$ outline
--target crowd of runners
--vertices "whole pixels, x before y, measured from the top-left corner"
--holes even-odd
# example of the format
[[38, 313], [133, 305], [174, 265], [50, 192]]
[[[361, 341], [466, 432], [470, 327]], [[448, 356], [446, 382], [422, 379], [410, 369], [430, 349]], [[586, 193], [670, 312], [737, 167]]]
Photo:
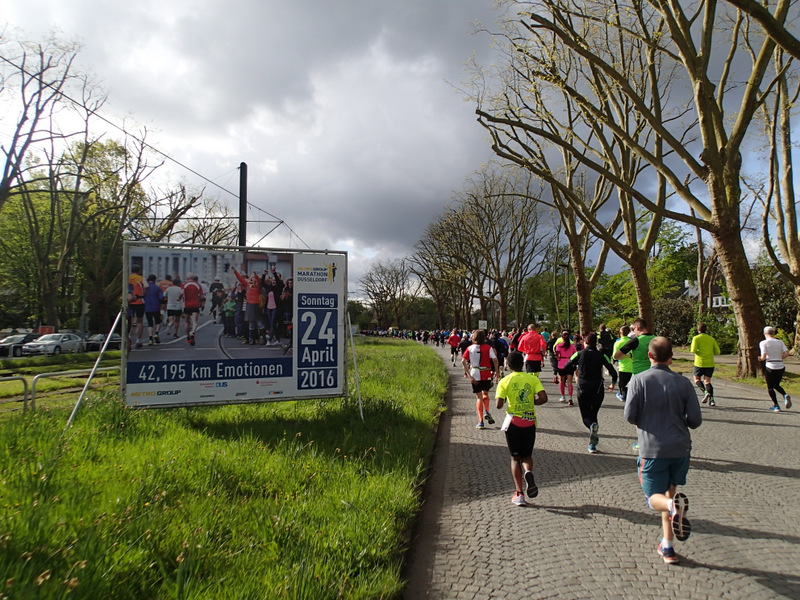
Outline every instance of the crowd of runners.
[[185, 335], [187, 344], [194, 347], [200, 317], [207, 313], [214, 323], [223, 325], [222, 335], [227, 338], [239, 338], [244, 344], [279, 345], [281, 337], [290, 337], [293, 314], [293, 279], [284, 280], [274, 268], [245, 277], [234, 266], [232, 270], [238, 284], [226, 287], [217, 276], [212, 283], [201, 282], [196, 274], [187, 273], [183, 279], [167, 274], [160, 281], [154, 273], [144, 279], [139, 265], [133, 265], [128, 280], [128, 349], [160, 344], [163, 336], [175, 338]]
[[[504, 433], [511, 458], [511, 473], [515, 487], [511, 500], [520, 507], [539, 494], [534, 475], [533, 451], [537, 426], [536, 407], [549, 401], [540, 377], [548, 364], [552, 383], [559, 385], [559, 402], [572, 406], [577, 402], [581, 421], [588, 431], [588, 453], [597, 454], [600, 438], [599, 413], [607, 391], [624, 403], [625, 420], [636, 426], [637, 442], [632, 445], [638, 452], [638, 477], [648, 505], [661, 516], [662, 537], [656, 551], [666, 563], [678, 563], [674, 540], [685, 541], [692, 531], [687, 516], [689, 499], [676, 489], [686, 483], [691, 451], [691, 431], [702, 424], [701, 405], [716, 406], [712, 378], [715, 367], [714, 356], [720, 353], [719, 345], [707, 332], [705, 324], [699, 323], [689, 348], [694, 357], [693, 381], [670, 369], [673, 355], [670, 339], [653, 335], [646, 320], [638, 318], [614, 334], [603, 325], [582, 335], [565, 330], [556, 335], [532, 323], [524, 329], [506, 332], [479, 330], [469, 331], [398, 332], [389, 334], [449, 348], [451, 366], [462, 367], [476, 400], [477, 430], [496, 424], [491, 412], [491, 390], [496, 386], [494, 407], [507, 409], [499, 427]], [[784, 410], [792, 407], [792, 401], [781, 385], [787, 348], [771, 326], [766, 328], [759, 348], [773, 413], [781, 411], [777, 394], [781, 394]]]

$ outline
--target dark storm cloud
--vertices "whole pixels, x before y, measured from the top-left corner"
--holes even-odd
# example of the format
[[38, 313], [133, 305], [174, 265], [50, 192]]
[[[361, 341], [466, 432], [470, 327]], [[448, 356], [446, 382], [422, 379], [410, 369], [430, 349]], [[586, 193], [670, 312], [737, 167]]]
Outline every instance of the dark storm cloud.
[[[366, 268], [368, 257], [387, 259], [408, 253], [431, 218], [438, 214], [470, 173], [490, 157], [488, 143], [474, 116], [474, 106], [460, 98], [453, 86], [466, 78], [465, 64], [474, 54], [487, 63], [491, 46], [487, 36], [471, 35], [475, 20], [489, 24], [494, 19], [493, 0], [448, 0], [303, 2], [223, 0], [118, 3], [78, 0], [68, 3], [34, 0], [24, 4], [0, 0], [6, 20], [39, 39], [56, 24], [67, 39], [82, 38], [79, 66], [94, 73], [109, 94], [106, 115], [145, 125], [152, 132], [147, 141], [212, 180], [246, 162], [250, 172], [249, 195], [251, 203], [281, 218], [311, 247], [351, 250], [356, 271]], [[261, 245], [297, 245], [280, 228]], [[169, 161], [162, 169], [199, 186], [204, 184]], [[253, 223], [249, 229], [252, 242], [272, 227]], [[235, 192], [239, 186], [229, 175], [223, 186]], [[222, 192], [221, 199], [236, 202]]]

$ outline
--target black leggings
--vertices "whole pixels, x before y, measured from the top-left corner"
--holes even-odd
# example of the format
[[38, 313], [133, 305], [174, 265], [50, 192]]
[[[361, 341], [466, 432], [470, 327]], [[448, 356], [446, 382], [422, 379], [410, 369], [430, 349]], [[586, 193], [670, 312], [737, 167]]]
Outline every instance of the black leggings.
[[630, 381], [632, 377], [633, 373], [619, 371], [619, 375], [618, 382], [619, 391], [623, 398], [623, 400], [627, 400], [627, 388]]
[[778, 405], [775, 392], [776, 390], [784, 396], [787, 394], [780, 384], [785, 371], [785, 368], [775, 370], [765, 367], [764, 369], [765, 379], [769, 395], [775, 406]]
[[584, 387], [579, 386], [577, 396], [579, 406], [583, 423], [589, 429], [593, 423], [598, 423], [598, 413], [604, 399], [604, 395], [603, 382], [601, 381], [598, 386]]

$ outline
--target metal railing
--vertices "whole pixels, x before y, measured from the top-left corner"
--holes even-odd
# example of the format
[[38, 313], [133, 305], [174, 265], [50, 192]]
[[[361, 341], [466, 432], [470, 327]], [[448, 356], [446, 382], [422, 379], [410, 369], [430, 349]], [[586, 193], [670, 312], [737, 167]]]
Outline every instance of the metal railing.
[[[31, 409], [35, 410], [36, 387], [39, 380], [50, 377], [88, 374], [98, 372], [117, 371], [121, 372], [121, 367], [117, 366], [109, 367], [91, 369], [86, 369], [66, 371], [43, 373], [35, 376], [32, 381], [31, 402]], [[27, 409], [27, 401], [26, 399], [24, 408]]]
[[16, 380], [22, 382], [24, 390], [23, 395], [23, 408], [27, 407], [28, 395], [28, 387], [27, 378], [20, 376], [8, 376], [0, 378], [0, 382], [5, 381], [12, 381]]

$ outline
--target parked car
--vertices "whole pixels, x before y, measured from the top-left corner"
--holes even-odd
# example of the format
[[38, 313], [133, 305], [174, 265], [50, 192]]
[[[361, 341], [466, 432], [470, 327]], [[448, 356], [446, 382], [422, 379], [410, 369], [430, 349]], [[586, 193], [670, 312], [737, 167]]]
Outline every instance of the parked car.
[[85, 343], [83, 339], [75, 334], [67, 333], [44, 334], [36, 340], [23, 345], [22, 350], [23, 355], [31, 355], [44, 354], [57, 355], [66, 352], [72, 352], [76, 353], [83, 352], [85, 348]]
[[[106, 334], [100, 333], [91, 336], [86, 340], [85, 345], [86, 351], [98, 351], [102, 349], [104, 342], [106, 338]], [[120, 335], [113, 332], [110, 336], [109, 342], [107, 348], [109, 350], [121, 350], [122, 339]]]
[[41, 334], [37, 333], [27, 333], [23, 334], [16, 334], [8, 336], [0, 340], [0, 356], [11, 356], [18, 357], [22, 355], [22, 346], [26, 343], [33, 341], [40, 337]]

